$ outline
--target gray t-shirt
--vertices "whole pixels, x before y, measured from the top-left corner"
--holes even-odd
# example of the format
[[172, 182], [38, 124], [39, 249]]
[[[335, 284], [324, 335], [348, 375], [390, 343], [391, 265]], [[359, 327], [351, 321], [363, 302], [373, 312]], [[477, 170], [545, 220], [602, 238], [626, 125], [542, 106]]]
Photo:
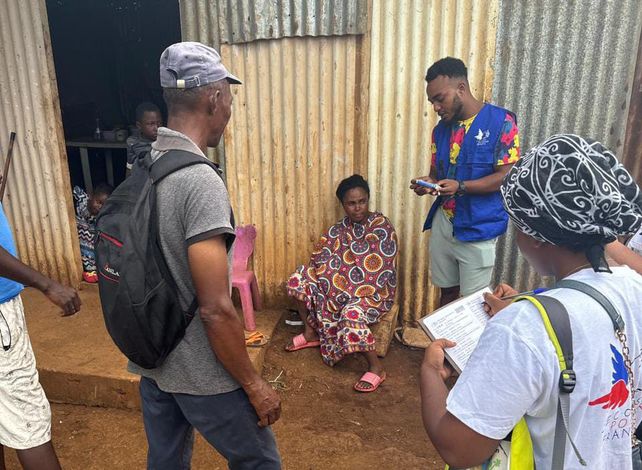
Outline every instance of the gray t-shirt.
[[[181, 305], [187, 310], [196, 295], [188, 263], [187, 250], [189, 245], [217, 235], [226, 234], [231, 242], [235, 232], [231, 224], [231, 208], [227, 191], [223, 181], [213, 168], [206, 165], [195, 165], [177, 171], [158, 183], [157, 198], [161, 247], [171, 273], [177, 284]], [[240, 387], [218, 361], [210, 346], [198, 311], [187, 329], [185, 336], [160, 367], [153, 369], [144, 369], [130, 362], [128, 366], [129, 371], [155, 380], [161, 390], [170, 393], [182, 393], [194, 395], [211, 395], [229, 392]], [[200, 149], [184, 135], [166, 128], [159, 128], [158, 139], [153, 146], [152, 155], [154, 159], [160, 158], [169, 149], [185, 150], [202, 155]], [[228, 270], [231, 263], [231, 249], [228, 249]]]

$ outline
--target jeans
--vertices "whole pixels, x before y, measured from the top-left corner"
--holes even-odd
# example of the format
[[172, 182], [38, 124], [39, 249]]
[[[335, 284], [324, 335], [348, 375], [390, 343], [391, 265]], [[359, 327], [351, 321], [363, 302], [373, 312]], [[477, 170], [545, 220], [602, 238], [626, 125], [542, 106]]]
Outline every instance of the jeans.
[[638, 446], [632, 449], [632, 454], [633, 464], [632, 466], [633, 470], [642, 470], [642, 456], [640, 446], [639, 444]]
[[261, 428], [257, 425], [258, 417], [245, 392], [241, 389], [218, 395], [201, 396], [163, 392], [153, 380], [141, 376], [140, 388], [144, 425], [149, 445], [147, 470], [190, 470], [194, 428], [220, 453], [225, 457], [231, 470], [281, 470], [281, 462], [274, 436], [270, 428]]

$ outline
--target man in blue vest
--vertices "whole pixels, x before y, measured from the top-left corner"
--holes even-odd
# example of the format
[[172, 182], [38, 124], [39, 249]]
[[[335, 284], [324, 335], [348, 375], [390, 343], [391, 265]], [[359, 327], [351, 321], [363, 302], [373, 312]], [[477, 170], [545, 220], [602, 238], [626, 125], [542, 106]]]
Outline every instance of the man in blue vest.
[[[441, 119], [432, 132], [432, 158], [430, 175], [413, 179], [410, 187], [419, 195], [431, 194], [437, 196], [424, 225], [424, 230], [432, 229], [430, 251], [432, 282], [441, 288], [440, 307], [462, 296], [468, 295], [489, 285], [494, 264], [496, 239], [506, 231], [508, 217], [502, 205], [499, 189], [504, 177], [519, 158], [519, 139], [515, 115], [510, 111], [479, 100], [472, 95], [467, 78], [467, 68], [459, 58], [446, 57], [434, 63], [426, 72], [427, 98]], [[420, 180], [439, 185], [439, 189], [429, 189], [415, 183]]]

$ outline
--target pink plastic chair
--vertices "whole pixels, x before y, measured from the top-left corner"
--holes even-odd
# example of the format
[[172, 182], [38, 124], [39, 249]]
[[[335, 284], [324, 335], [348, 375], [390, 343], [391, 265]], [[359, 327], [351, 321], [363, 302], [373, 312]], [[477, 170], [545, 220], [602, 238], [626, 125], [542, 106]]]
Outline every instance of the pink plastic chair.
[[247, 269], [248, 260], [254, 250], [256, 234], [256, 228], [252, 225], [241, 226], [236, 228], [236, 240], [234, 245], [232, 273], [232, 287], [238, 289], [241, 301], [245, 325], [245, 329], [249, 331], [256, 331], [254, 310], [261, 310], [261, 299], [255, 274]]

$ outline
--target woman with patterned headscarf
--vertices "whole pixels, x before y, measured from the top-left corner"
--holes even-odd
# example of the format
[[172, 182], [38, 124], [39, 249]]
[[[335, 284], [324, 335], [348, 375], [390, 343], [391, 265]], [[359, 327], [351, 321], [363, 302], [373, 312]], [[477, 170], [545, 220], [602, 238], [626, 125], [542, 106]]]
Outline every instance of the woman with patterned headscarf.
[[[612, 321], [604, 308], [589, 295], [569, 288], [553, 288], [544, 294], [558, 300], [568, 311], [572, 336], [576, 386], [570, 396], [569, 439], [576, 447], [566, 445], [564, 468], [582, 468], [580, 458], [591, 468], [632, 469], [631, 449], [636, 443], [632, 437], [641, 417], [642, 335], [642, 277], [627, 267], [617, 265], [605, 255], [605, 247], [619, 236], [635, 232], [642, 224], [642, 194], [631, 176], [611, 152], [599, 143], [574, 135], [555, 135], [531, 150], [508, 174], [501, 188], [505, 207], [517, 231], [516, 240], [522, 254], [541, 275], [582, 282], [595, 288], [608, 298], [624, 321], [624, 336], [617, 337]], [[448, 463], [458, 467], [478, 465], [492, 454], [500, 442], [524, 416], [531, 435], [536, 468], [551, 468], [557, 412], [560, 370], [555, 348], [534, 305], [527, 301], [512, 303], [500, 299], [517, 293], [507, 285], [500, 285], [493, 294], [486, 297], [489, 313], [493, 316], [450, 395], [441, 379], [450, 374], [444, 366], [444, 349], [454, 345], [446, 339], [436, 341], [427, 350], [421, 372], [422, 403], [424, 423], [434, 445]]]

